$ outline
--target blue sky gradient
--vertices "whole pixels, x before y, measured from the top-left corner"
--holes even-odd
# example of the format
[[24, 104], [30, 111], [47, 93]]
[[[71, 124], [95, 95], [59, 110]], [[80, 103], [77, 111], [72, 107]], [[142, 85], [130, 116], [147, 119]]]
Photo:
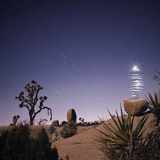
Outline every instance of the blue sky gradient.
[[[75, 1], [65, 0], [45, 0], [47, 1], [37, 0], [32, 1], [28, 0], [20, 1], [21, 0], [12, 1], [10, 0], [0, 1], [0, 17], [1, 21], [0, 40], [1, 47], [0, 48], [0, 89], [1, 87], [0, 98], [1, 102], [0, 107], [0, 125], [7, 125], [11, 123], [13, 116], [19, 114], [22, 120], [30, 118], [26, 109], [20, 109], [18, 105], [20, 103], [14, 99], [20, 92], [24, 90], [24, 86], [32, 80], [36, 80], [44, 88], [40, 95], [46, 95], [48, 99], [45, 104], [52, 108], [53, 112], [53, 119], [66, 120], [67, 109], [73, 108], [76, 110], [78, 118], [82, 117], [87, 121], [93, 121], [99, 118], [104, 118], [108, 117], [107, 108], [113, 113], [120, 108], [120, 102], [123, 107], [123, 100], [130, 97], [128, 75], [132, 65], [138, 64], [142, 71], [144, 82], [144, 92], [142, 98], [147, 92], [158, 91], [159, 87], [156, 82], [151, 79], [156, 69], [160, 69], [160, 2], [157, 0], [111, 0], [79, 0]], [[36, 119], [43, 117], [49, 119], [47, 115], [47, 111], [43, 111]]]

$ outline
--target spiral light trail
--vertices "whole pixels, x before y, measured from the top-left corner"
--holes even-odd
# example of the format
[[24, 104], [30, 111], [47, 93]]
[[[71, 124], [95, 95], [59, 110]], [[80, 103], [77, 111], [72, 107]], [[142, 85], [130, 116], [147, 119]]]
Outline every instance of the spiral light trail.
[[130, 87], [129, 89], [131, 92], [131, 94], [133, 98], [138, 97], [140, 96], [143, 90], [144, 86], [143, 76], [142, 76], [140, 68], [136, 65], [135, 65], [131, 68], [129, 76], [130, 83]]

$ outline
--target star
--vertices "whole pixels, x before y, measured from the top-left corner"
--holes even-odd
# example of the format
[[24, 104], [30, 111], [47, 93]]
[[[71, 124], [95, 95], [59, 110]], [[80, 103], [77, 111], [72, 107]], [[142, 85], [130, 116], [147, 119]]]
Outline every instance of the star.
[[136, 72], [140, 71], [140, 70], [137, 65], [134, 65], [131, 70], [131, 71]]

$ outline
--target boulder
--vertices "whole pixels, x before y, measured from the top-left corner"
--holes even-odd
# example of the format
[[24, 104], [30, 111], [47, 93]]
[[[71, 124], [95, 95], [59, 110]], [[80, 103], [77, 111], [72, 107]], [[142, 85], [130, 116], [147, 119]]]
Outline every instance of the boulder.
[[76, 113], [74, 109], [69, 109], [67, 113], [67, 118], [68, 122], [72, 122], [71, 121], [76, 123], [76, 119], [77, 119]]
[[139, 98], [130, 98], [125, 100], [124, 101], [124, 108], [126, 112], [130, 115], [136, 115], [134, 116], [139, 115], [140, 115], [144, 113], [144, 111], [146, 111], [148, 107], [147, 105], [147, 101], [145, 99]]
[[54, 120], [54, 122], [53, 120], [51, 125], [53, 126], [57, 126], [58, 128], [59, 124], [59, 121], [58, 120]]

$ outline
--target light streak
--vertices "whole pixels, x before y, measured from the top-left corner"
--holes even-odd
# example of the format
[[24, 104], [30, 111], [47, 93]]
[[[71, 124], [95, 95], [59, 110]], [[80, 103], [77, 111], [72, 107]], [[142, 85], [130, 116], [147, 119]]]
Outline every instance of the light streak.
[[142, 92], [144, 87], [144, 83], [142, 74], [141, 73], [141, 68], [140, 70], [139, 66], [135, 65], [133, 65], [130, 71], [129, 77], [128, 77], [130, 81], [130, 87], [129, 89], [133, 98], [135, 97], [139, 97]]

